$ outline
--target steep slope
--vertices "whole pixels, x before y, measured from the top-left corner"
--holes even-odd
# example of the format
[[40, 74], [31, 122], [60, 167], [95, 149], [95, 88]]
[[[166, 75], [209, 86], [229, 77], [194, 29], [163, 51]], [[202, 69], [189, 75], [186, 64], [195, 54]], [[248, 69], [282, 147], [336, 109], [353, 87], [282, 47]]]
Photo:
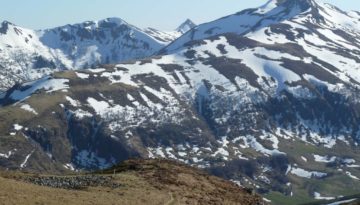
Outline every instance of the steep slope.
[[[121, 203], [126, 204], [191, 204], [224, 204], [255, 205], [262, 204], [261, 198], [231, 183], [206, 174], [196, 169], [169, 161], [161, 160], [150, 160], [146, 161], [138, 160], [132, 160], [124, 163], [120, 166], [116, 168], [116, 175], [113, 174], [113, 169], [108, 173], [83, 175], [79, 174], [75, 176], [35, 176], [31, 175], [2, 173], [0, 179], [1, 190], [0, 195], [3, 198], [1, 204], [8, 205], [13, 204], [26, 205], [37, 204], [96, 204], [100, 205]], [[75, 187], [68, 187], [72, 185]]]
[[49, 73], [53, 70], [59, 70], [62, 66], [57, 61], [57, 59], [70, 67], [69, 63], [65, 60], [66, 56], [61, 53], [52, 53], [46, 46], [42, 44], [36, 32], [31, 30], [19, 27], [9, 22], [4, 21], [1, 25], [0, 32], [0, 91], [13, 86], [15, 82], [22, 82], [31, 79], [35, 79]]
[[166, 43], [157, 40], [148, 35], [140, 29], [118, 18], [109, 18], [101, 21], [91, 21], [80, 24], [70, 25], [42, 31], [40, 35], [40, 39], [42, 43], [52, 49], [60, 50], [73, 60], [72, 68], [77, 68], [90, 67], [88, 65], [99, 64], [95, 62], [106, 63], [112, 63], [135, 59], [143, 58], [151, 55], [155, 52], [163, 47]]
[[[235, 33], [241, 35], [245, 35], [269, 26], [283, 22], [282, 31], [285, 32], [284, 29], [295, 28], [304, 26], [307, 27], [312, 27], [315, 25], [319, 27], [331, 29], [338, 31], [337, 35], [348, 35], [352, 36], [359, 31], [359, 16], [358, 12], [345, 12], [331, 5], [318, 2], [314, 0], [305, 0], [301, 1], [297, 0], [269, 0], [266, 4], [260, 7], [252, 9], [248, 9], [232, 15], [227, 16], [217, 20], [197, 26], [189, 32], [169, 45], [163, 52], [175, 52], [179, 47], [180, 49], [189, 42], [227, 33]], [[340, 34], [341, 31], [345, 31], [345, 34]]]
[[[228, 32], [226, 23], [204, 24], [208, 27], [220, 27], [225, 33], [188, 42], [183, 46], [177, 47], [166, 55], [90, 70], [57, 73], [51, 77], [14, 87], [1, 97], [0, 124], [2, 158], [1, 165], [13, 169], [20, 168], [32, 170], [91, 169], [110, 166], [114, 163], [135, 156], [147, 158], [159, 157], [174, 159], [203, 168], [224, 178], [233, 180], [245, 187], [253, 187], [277, 204], [295, 204], [300, 200], [305, 203], [316, 199], [333, 198], [342, 195], [357, 194], [360, 187], [359, 150], [360, 99], [358, 93], [359, 86], [358, 27], [359, 18], [355, 12], [347, 13], [329, 5], [311, 1], [272, 1], [260, 8], [241, 12], [266, 18], [260, 26], [253, 26], [249, 33], [234, 25], [234, 32]], [[242, 15], [234, 15], [218, 21], [235, 18]], [[252, 13], [261, 9], [265, 11], [260, 15]], [[201, 25], [187, 33], [194, 32], [205, 25]]]
[[7, 22], [3, 22], [0, 29], [0, 91], [4, 89], [12, 86], [17, 82], [21, 82], [33, 80], [55, 71], [67, 69], [79, 69], [107, 63], [117, 63], [123, 61], [144, 58], [149, 56], [158, 51], [170, 42], [169, 41], [157, 38], [148, 34], [144, 31], [118, 18], [109, 18], [101, 21], [90, 21], [79, 24], [71, 25], [40, 31], [35, 31], [23, 28]]

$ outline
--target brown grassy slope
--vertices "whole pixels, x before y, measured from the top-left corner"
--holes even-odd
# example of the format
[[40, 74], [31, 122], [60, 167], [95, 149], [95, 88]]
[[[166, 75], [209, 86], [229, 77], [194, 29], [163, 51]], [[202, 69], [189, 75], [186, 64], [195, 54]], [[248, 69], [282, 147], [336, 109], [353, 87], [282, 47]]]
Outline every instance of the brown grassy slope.
[[[169, 161], [159, 160], [129, 160], [116, 168], [116, 174], [113, 181], [122, 185], [118, 188], [113, 189], [108, 187], [88, 187], [83, 190], [73, 190], [57, 189], [35, 185], [16, 180], [20, 176], [8, 175], [2, 174], [6, 177], [0, 177], [0, 204], [14, 204], [18, 205], [25, 204], [47, 204], [45, 205], [83, 204], [110, 205], [115, 204], [184, 204], [230, 204], [251, 205], [262, 204], [261, 199], [257, 196], [252, 195], [242, 189], [231, 183], [216, 177], [210, 176], [196, 169]], [[112, 174], [114, 169], [102, 172], [101, 175]]]

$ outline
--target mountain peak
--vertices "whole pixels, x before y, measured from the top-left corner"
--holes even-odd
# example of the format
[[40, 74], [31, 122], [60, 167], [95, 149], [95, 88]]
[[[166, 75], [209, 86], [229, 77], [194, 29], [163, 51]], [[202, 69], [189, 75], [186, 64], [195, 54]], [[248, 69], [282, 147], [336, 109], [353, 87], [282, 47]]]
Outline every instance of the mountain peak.
[[[313, 0], [269, 0], [263, 5], [257, 8], [256, 8], [254, 13], [261, 14], [265, 16], [272, 16], [274, 12], [272, 11], [277, 11], [274, 13], [282, 14], [283, 17], [288, 18], [297, 14], [308, 11], [312, 10], [316, 10], [318, 8], [318, 4]], [[278, 18], [282, 15], [277, 15]], [[243, 12], [239, 12], [240, 15]]]
[[104, 26], [109, 27], [123, 25], [128, 25], [128, 23], [122, 19], [117, 17], [110, 17], [112, 18], [108, 18], [98, 21], [98, 25], [103, 27]]
[[307, 3], [314, 2], [314, 0], [269, 0], [272, 1], [277, 2], [279, 4], [292, 2], [292, 3], [296, 2], [297, 3], [304, 3], [302, 2]]
[[16, 26], [15, 24], [9, 21], [6, 20], [2, 22], [0, 26], [3, 27]]
[[291, 7], [296, 6], [300, 8], [302, 9], [300, 10], [306, 10], [312, 7], [317, 5], [316, 1], [314, 0], [270, 0], [270, 2], [275, 2], [277, 6]]
[[192, 20], [188, 19], [180, 25], [176, 30], [177, 31], [183, 34], [195, 27], [196, 25]]
[[6, 20], [2, 22], [2, 25], [16, 25]]
[[124, 21], [124, 20], [118, 17], [109, 17], [111, 18], [107, 18], [101, 21], [112, 23], [121, 24], [127, 23]]
[[10, 22], [5, 20], [5, 21], [2, 22], [0, 28], [0, 34], [6, 34], [8, 30], [9, 26], [10, 25], [14, 26], [16, 25]]

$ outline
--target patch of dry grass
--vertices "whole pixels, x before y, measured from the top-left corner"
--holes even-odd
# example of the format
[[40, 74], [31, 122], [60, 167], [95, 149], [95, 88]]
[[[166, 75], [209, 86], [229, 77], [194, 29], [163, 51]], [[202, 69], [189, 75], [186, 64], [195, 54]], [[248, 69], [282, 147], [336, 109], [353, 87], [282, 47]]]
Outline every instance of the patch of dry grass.
[[250, 194], [233, 184], [216, 177], [210, 176], [196, 169], [169, 161], [157, 160], [133, 160], [118, 169], [113, 181], [122, 185], [118, 188], [113, 189], [108, 187], [88, 187], [83, 190], [69, 190], [38, 186], [20, 181], [20, 176], [25, 174], [11, 172], [9, 173], [2, 173], [0, 179], [0, 204], [9, 205], [20, 205], [25, 204], [30, 205], [34, 204], [59, 205], [69, 204], [86, 205], [97, 204], [95, 205], [136, 204], [161, 205], [166, 204], [227, 204], [254, 205], [260, 203], [260, 198]]

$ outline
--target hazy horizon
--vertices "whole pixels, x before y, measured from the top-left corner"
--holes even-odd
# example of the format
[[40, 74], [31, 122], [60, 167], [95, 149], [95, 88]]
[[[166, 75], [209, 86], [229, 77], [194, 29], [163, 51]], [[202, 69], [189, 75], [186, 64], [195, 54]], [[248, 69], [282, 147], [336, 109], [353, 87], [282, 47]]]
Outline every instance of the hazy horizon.
[[[260, 6], [267, 2], [267, 0], [254, 0], [250, 1], [228, 0], [226, 3], [213, 0], [207, 0], [205, 4], [203, 0], [192, 1], [190, 0], [156, 0], [156, 3], [148, 0], [81, 0], [74, 1], [68, 0], [64, 0], [55, 3], [48, 0], [35, 0], [29, 1], [14, 0], [2, 4], [0, 11], [0, 21], [6, 20], [23, 27], [34, 29], [45, 29], [70, 24], [78, 23], [90, 20], [99, 20], [111, 17], [118, 17], [140, 28], [151, 27], [163, 30], [174, 30], [188, 18], [198, 24], [214, 20], [221, 17], [235, 13], [247, 8], [251, 8]], [[360, 10], [360, 4], [349, 0], [326, 0], [326, 2], [333, 4], [344, 10]]]

